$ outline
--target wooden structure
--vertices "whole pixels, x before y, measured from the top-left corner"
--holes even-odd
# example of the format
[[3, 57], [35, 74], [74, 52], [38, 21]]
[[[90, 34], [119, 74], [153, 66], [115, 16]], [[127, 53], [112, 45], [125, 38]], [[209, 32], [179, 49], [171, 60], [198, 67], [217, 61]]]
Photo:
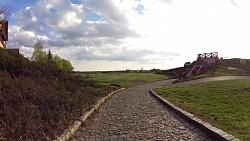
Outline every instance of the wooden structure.
[[213, 52], [209, 53], [205, 53], [199, 54], [197, 56], [197, 61], [205, 61], [208, 65], [213, 64], [214, 64], [219, 60], [218, 53], [219, 52]]
[[6, 48], [6, 43], [8, 40], [8, 21], [6, 20], [0, 20], [0, 48]]

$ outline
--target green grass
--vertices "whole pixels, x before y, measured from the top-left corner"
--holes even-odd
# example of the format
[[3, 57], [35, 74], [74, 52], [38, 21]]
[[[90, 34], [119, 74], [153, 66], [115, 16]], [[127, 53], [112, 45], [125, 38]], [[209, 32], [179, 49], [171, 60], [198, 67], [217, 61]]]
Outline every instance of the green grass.
[[207, 77], [222, 76], [242, 76], [249, 75], [249, 72], [242, 70], [229, 70], [225, 68], [219, 67], [221, 66], [217, 66], [213, 68], [212, 68], [207, 72], [201, 75], [196, 76], [193, 78], [203, 78]]
[[237, 137], [241, 140], [250, 140], [250, 80], [233, 80], [229, 81], [224, 81], [212, 82], [200, 84], [192, 84], [175, 86], [160, 88], [155, 89], [156, 92], [171, 102], [189, 112], [194, 114], [202, 119], [223, 130]]
[[164, 75], [156, 74], [152, 73], [132, 72], [111, 72], [107, 73], [87, 73], [81, 74], [86, 77], [88, 76], [91, 79], [96, 81], [100, 84], [103, 85], [118, 85], [125, 88], [131, 87], [137, 85], [155, 81], [159, 80], [168, 79], [168, 76]]

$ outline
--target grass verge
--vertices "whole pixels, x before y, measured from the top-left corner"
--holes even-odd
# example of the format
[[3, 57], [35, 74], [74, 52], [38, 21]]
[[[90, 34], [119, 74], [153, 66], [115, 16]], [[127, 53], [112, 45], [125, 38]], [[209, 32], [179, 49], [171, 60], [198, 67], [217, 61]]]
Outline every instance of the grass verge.
[[117, 85], [126, 88], [141, 84], [147, 83], [159, 80], [168, 79], [169, 77], [165, 75], [156, 74], [152, 73], [134, 72], [110, 72], [106, 73], [85, 73], [81, 76], [88, 77], [92, 80], [97, 81], [99, 84], [104, 85]]
[[174, 86], [154, 89], [157, 93], [171, 102], [177, 106], [197, 116], [203, 120], [208, 122], [217, 127], [235, 136], [241, 140], [247, 141], [250, 140], [250, 93], [250, 80], [232, 80], [228, 81], [223, 81], [213, 82], [198, 84], [193, 84]]

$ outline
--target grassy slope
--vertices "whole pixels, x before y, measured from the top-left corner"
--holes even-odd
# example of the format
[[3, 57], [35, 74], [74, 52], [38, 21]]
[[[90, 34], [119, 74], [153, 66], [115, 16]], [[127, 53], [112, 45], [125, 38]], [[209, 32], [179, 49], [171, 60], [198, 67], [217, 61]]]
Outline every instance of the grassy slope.
[[219, 64], [222, 66], [228, 67], [232, 67], [241, 69], [250, 71], [250, 60], [248, 59], [223, 59], [219, 61]]
[[84, 76], [89, 76], [90, 78], [91, 79], [96, 81], [101, 84], [106, 85], [118, 85], [122, 87], [126, 88], [137, 85], [159, 80], [167, 79], [169, 78], [165, 75], [161, 75], [152, 73], [148, 73], [130, 72], [114, 72], [110, 73], [99, 73], [81, 74]]
[[216, 66], [212, 68], [207, 72], [201, 75], [195, 76], [195, 78], [202, 78], [207, 77], [222, 76], [240, 76], [249, 75], [249, 72], [248, 71], [240, 70], [229, 70], [220, 66]]
[[204, 84], [184, 85], [175, 86], [156, 89], [156, 92], [175, 104], [180, 107], [196, 115], [204, 120], [209, 122], [217, 127], [222, 129], [227, 132], [234, 135], [242, 140], [250, 140], [250, 93], [250, 80], [233, 80], [231, 81], [226, 81], [212, 82]]
[[[212, 67], [208, 72], [202, 75], [196, 76], [196, 78], [210, 77], [213, 76], [233, 76], [231, 75], [235, 76], [239, 76], [250, 75], [250, 71], [249, 73], [250, 67], [250, 60], [246, 59], [223, 59], [218, 62], [217, 66]], [[242, 70], [230, 70], [226, 68], [231, 67], [237, 68]], [[241, 60], [244, 60], [244, 63], [241, 62]]]
[[51, 140], [57, 137], [68, 127], [75, 118], [79, 118], [82, 112], [83, 112], [90, 108], [98, 98], [106, 95], [111, 89], [107, 87], [101, 86], [90, 80], [83, 79], [82, 77], [74, 76], [69, 73], [52, 67], [31, 62], [24, 57], [5, 51], [7, 50], [0, 49], [0, 139], [13, 140]]

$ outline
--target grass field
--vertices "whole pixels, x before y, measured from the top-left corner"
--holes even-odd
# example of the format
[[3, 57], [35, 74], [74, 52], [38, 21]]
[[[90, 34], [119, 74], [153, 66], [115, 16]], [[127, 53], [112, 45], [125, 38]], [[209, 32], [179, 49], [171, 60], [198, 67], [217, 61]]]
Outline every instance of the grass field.
[[192, 84], [175, 86], [160, 88], [155, 89], [156, 92], [168, 100], [176, 105], [206, 121], [219, 128], [237, 137], [241, 140], [248, 141], [250, 140], [250, 80], [234, 80], [230, 81], [224, 81], [212, 82], [200, 84]]
[[225, 68], [219, 67], [218, 66], [213, 68], [212, 69], [205, 73], [201, 75], [195, 76], [195, 78], [203, 78], [207, 77], [222, 76], [242, 76], [249, 75], [249, 72], [248, 71], [240, 70], [230, 70]]
[[125, 88], [131, 87], [137, 85], [155, 81], [159, 80], [168, 79], [168, 76], [151, 73], [133, 72], [110, 72], [108, 73], [87, 73], [81, 74], [84, 76], [96, 81], [101, 84], [106, 85], [118, 85]]

